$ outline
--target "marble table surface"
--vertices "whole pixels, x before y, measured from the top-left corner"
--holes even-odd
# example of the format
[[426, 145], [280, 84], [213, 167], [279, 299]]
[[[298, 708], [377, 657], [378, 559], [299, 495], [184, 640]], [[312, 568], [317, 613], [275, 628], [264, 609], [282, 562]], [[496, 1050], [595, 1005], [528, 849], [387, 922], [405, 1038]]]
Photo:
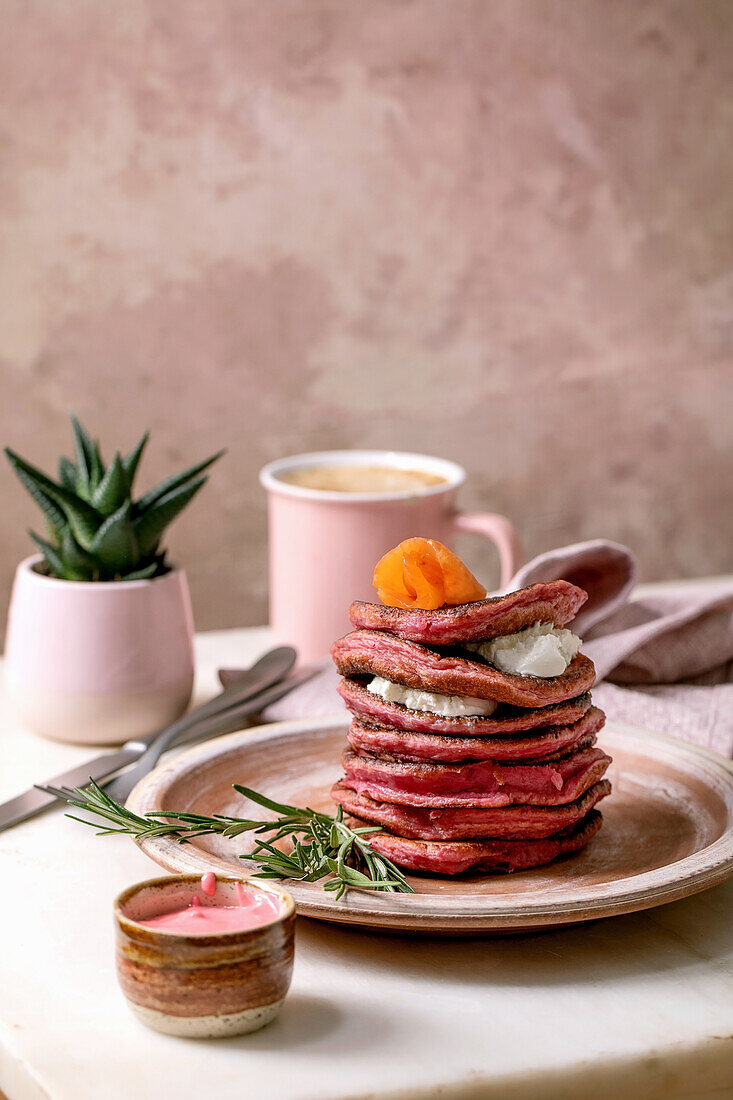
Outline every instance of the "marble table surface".
[[[279, 1019], [259, 1033], [235, 1039], [205, 1042], [174, 1039], [147, 1030], [128, 1010], [114, 979], [111, 903], [120, 888], [158, 872], [127, 838], [100, 838], [54, 811], [0, 834], [0, 1092], [12, 1100], [146, 1100], [215, 1097], [219, 1100], [405, 1100], [409, 1098], [539, 1100], [713, 1098], [733, 1096], [733, 881], [687, 900], [643, 913], [539, 935], [464, 941], [381, 936], [299, 919], [293, 987]], [[96, 750], [47, 742], [19, 729], [5, 709], [0, 712], [0, 802], [33, 782], [87, 759]], [[197, 637], [198, 696], [213, 692], [216, 666], [246, 664], [268, 644], [266, 630], [213, 632]]]

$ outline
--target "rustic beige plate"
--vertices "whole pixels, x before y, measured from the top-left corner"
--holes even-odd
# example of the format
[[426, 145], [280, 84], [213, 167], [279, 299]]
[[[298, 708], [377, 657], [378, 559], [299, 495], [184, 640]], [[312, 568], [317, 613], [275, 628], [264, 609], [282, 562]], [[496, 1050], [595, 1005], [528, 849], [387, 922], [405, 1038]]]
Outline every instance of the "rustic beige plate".
[[[723, 758], [659, 734], [610, 723], [601, 734], [601, 744], [615, 759], [610, 771], [615, 790], [602, 804], [605, 825], [583, 852], [545, 868], [507, 875], [462, 876], [454, 879], [423, 876], [409, 878], [417, 894], [376, 894], [351, 890], [339, 902], [317, 884], [285, 883], [302, 915], [359, 926], [440, 934], [520, 931], [577, 922], [644, 909], [693, 894], [726, 879], [733, 871], [733, 768]], [[339, 773], [339, 756], [345, 740], [344, 719], [302, 720], [275, 724], [228, 735], [189, 750], [157, 768], [135, 788], [127, 804], [137, 812], [172, 809], [209, 814], [264, 816], [262, 811], [236, 794], [230, 785], [236, 781], [278, 800], [332, 811], [328, 790]], [[237, 855], [248, 847], [247, 834], [232, 841], [206, 836], [181, 845], [171, 838], [152, 838], [139, 842], [144, 853], [172, 872], [215, 872], [231, 874], [242, 869]]]

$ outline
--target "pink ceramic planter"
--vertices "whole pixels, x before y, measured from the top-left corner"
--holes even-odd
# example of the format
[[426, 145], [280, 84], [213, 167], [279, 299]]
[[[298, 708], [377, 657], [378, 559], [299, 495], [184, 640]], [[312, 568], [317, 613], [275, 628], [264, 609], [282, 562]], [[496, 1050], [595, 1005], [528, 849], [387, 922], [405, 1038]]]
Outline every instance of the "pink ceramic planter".
[[189, 591], [184, 572], [176, 569], [153, 580], [96, 583], [64, 581], [44, 576], [32, 568], [41, 559], [32, 556], [19, 564], [13, 586], [6, 641], [5, 670], [7, 690], [19, 719], [28, 729], [53, 739], [83, 743], [115, 743], [156, 730], [177, 718], [189, 703], [193, 682], [193, 622]]

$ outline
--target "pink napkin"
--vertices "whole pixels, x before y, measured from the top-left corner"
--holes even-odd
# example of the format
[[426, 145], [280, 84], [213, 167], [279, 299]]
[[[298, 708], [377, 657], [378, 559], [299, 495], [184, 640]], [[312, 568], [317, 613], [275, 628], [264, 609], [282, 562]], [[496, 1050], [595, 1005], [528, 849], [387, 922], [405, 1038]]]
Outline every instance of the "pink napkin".
[[[717, 751], [727, 757], [733, 756], [733, 583], [691, 582], [667, 585], [650, 595], [638, 596], [633, 593], [639, 575], [634, 555], [623, 546], [599, 539], [558, 549], [539, 556], [520, 569], [506, 590], [511, 591], [538, 581], [564, 578], [585, 588], [590, 597], [571, 627], [584, 638], [583, 651], [594, 660], [599, 681], [593, 691], [594, 701], [606, 711], [608, 718], [657, 730]], [[332, 666], [265, 712], [268, 720], [339, 713], [344, 710], [336, 691], [338, 676]]]
[[728, 757], [733, 756], [733, 583], [693, 582], [670, 584], [648, 596], [633, 595], [638, 573], [635, 560], [628, 548], [599, 540], [563, 548], [535, 558], [515, 575], [508, 591], [541, 580], [564, 578], [585, 587], [590, 597], [572, 626], [584, 639], [583, 651], [594, 660], [599, 681], [593, 691], [594, 699], [610, 718], [658, 730], [716, 751]]

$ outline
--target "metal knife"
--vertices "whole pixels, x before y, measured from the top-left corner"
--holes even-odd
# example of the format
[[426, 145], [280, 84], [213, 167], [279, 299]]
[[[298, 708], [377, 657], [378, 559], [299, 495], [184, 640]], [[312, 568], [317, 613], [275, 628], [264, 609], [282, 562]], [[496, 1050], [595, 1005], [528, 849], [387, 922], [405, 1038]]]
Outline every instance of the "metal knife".
[[[204, 716], [218, 710], [213, 704], [218, 701], [222, 710], [230, 708], [236, 703], [245, 703], [247, 699], [253, 698], [252, 714], [276, 699], [261, 700], [258, 696], [284, 678], [297, 657], [292, 647], [280, 647], [270, 651], [252, 665], [246, 674], [247, 681], [242, 680], [179, 719], [174, 725], [182, 733], [192, 727]], [[164, 731], [156, 731], [152, 734], [125, 742], [119, 750], [102, 754], [47, 781], [51, 786], [84, 786], [92, 777], [97, 783], [108, 779], [122, 768], [137, 760]], [[0, 832], [37, 814], [58, 803], [55, 797], [32, 786], [25, 792], [0, 806]], [[290, 684], [281, 691], [283, 695], [294, 685]]]

